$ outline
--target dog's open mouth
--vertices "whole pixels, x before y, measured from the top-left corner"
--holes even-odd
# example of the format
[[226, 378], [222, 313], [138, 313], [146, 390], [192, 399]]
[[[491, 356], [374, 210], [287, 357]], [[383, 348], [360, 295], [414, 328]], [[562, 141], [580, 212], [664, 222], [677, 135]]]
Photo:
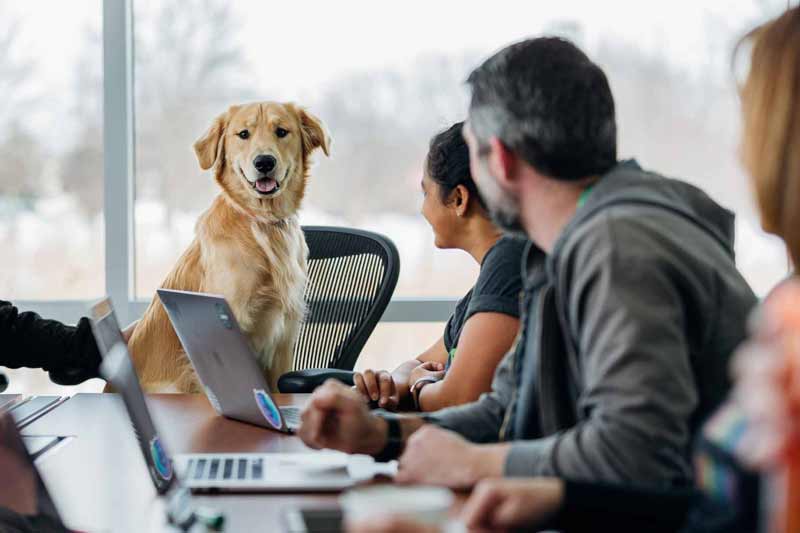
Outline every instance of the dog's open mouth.
[[256, 190], [260, 194], [265, 196], [269, 196], [274, 194], [278, 192], [280, 188], [279, 182], [273, 178], [266, 177], [257, 180], [253, 185], [254, 190]]

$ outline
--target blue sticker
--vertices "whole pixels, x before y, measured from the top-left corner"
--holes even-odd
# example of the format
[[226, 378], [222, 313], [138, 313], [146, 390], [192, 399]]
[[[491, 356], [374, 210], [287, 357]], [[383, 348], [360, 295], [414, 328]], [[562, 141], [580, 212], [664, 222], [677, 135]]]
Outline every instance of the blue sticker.
[[269, 395], [262, 389], [253, 389], [253, 392], [260, 411], [270, 425], [277, 429], [282, 429], [282, 420], [278, 409]]
[[173, 473], [171, 462], [157, 436], [154, 436], [150, 443], [150, 452], [153, 459], [154, 465], [157, 473], [163, 480], [168, 481], [172, 479]]

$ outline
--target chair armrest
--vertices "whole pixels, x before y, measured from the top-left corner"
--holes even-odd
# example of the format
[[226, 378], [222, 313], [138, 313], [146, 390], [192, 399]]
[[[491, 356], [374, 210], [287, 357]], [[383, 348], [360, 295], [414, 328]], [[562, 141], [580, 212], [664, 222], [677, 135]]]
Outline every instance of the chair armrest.
[[278, 388], [281, 393], [311, 393], [317, 387], [323, 383], [328, 379], [335, 379], [347, 385], [351, 386], [354, 384], [352, 371], [325, 368], [289, 372], [281, 376], [278, 381]]

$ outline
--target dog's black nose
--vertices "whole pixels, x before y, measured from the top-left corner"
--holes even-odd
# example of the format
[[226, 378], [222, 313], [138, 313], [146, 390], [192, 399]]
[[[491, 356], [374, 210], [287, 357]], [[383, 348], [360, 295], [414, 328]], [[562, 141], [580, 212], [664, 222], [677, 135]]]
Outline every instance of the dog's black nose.
[[276, 162], [276, 158], [271, 155], [259, 155], [254, 159], [253, 163], [255, 168], [260, 172], [264, 173], [269, 172], [275, 168]]

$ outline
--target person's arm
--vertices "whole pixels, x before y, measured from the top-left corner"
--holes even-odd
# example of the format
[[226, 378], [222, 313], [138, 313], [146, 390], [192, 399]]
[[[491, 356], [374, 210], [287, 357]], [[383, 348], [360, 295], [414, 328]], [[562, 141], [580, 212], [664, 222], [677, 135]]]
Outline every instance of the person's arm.
[[15, 368], [23, 367], [38, 368], [48, 371], [52, 380], [56, 383], [64, 385], [73, 385], [98, 376], [98, 369], [100, 362], [100, 355], [92, 333], [88, 318], [81, 318], [76, 327], [65, 325], [57, 321], [44, 319], [32, 312], [20, 312], [10, 302], [0, 302], [0, 366]]
[[[301, 425], [297, 433], [303, 442], [310, 447], [317, 449], [328, 448], [350, 453], [377, 455], [385, 448], [388, 438], [388, 424], [385, 419], [370, 412], [358, 392], [333, 379], [330, 379], [314, 391], [301, 416]], [[401, 429], [401, 437], [404, 442], [426, 422], [417, 416], [403, 416], [398, 418]]]
[[541, 439], [512, 442], [505, 469], [506, 476], [549, 476], [657, 486], [683, 482], [692, 476], [688, 459], [690, 418], [698, 404], [698, 393], [690, 359], [684, 301], [673, 275], [672, 264], [658, 251], [658, 244], [642, 238], [641, 232], [626, 231], [609, 223], [603, 230], [615, 234], [619, 246], [608, 245], [614, 239], [608, 235], [586, 235], [572, 253], [568, 263], [573, 270], [561, 281], [568, 312], [569, 333], [577, 341], [583, 385], [577, 408], [585, 417], [568, 430]]
[[442, 336], [434, 344], [416, 358], [403, 363], [390, 373], [384, 370], [367, 369], [361, 372], [354, 373], [354, 386], [364, 397], [377, 402], [379, 407], [386, 409], [393, 410], [404, 404], [410, 407], [409, 386], [409, 376], [414, 369], [425, 363], [435, 363], [439, 369], [443, 369], [447, 359], [447, 354]]
[[490, 390], [495, 371], [500, 361], [510, 348], [517, 334], [520, 320], [507, 314], [492, 312], [481, 312], [471, 316], [463, 326], [454, 360], [443, 380], [423, 387], [418, 398], [421, 411], [436, 411], [442, 408], [464, 404], [475, 401], [481, 394]]
[[476, 401], [458, 406], [450, 407], [430, 413], [420, 415], [425, 421], [445, 429], [456, 432], [468, 440], [477, 443], [488, 443], [497, 442], [506, 413], [506, 409], [510, 403], [512, 394], [514, 375], [513, 366], [519, 335], [510, 350], [504, 355], [495, 371], [490, 392], [482, 394]]
[[[474, 445], [463, 438], [478, 442], [496, 442], [511, 393], [511, 369], [513, 365], [513, 352], [509, 352], [498, 367], [493, 384], [493, 391], [482, 395], [478, 401], [462, 406], [448, 408], [433, 414], [398, 417], [404, 451], [396, 480], [410, 482], [423, 480], [429, 483], [461, 488], [472, 486], [481, 478], [501, 476], [509, 448], [509, 444]], [[316, 449], [329, 448], [351, 453], [376, 455], [383, 451], [387, 443], [389, 426], [385, 419], [370, 412], [359, 393], [334, 380], [330, 380], [315, 390], [303, 413], [301, 426], [297, 434], [305, 444]], [[454, 430], [447, 431], [433, 425]]]
[[596, 531], [601, 524], [615, 531], [630, 532], [650, 531], [657, 532], [675, 532], [683, 525], [692, 502], [700, 498], [699, 492], [691, 488], [658, 490], [629, 486], [584, 482], [566, 481], [556, 478], [526, 478], [522, 479], [496, 479], [486, 480], [477, 485], [464, 507], [461, 516], [466, 526], [472, 529], [500, 530], [513, 529], [551, 529], [570, 532], [583, 531]]
[[416, 358], [399, 365], [392, 373], [392, 377], [400, 394], [400, 402], [409, 397], [410, 377], [413, 370], [422, 364], [427, 362], [440, 364], [442, 369], [447, 362], [448, 356], [444, 341], [443, 335], [430, 347]]

